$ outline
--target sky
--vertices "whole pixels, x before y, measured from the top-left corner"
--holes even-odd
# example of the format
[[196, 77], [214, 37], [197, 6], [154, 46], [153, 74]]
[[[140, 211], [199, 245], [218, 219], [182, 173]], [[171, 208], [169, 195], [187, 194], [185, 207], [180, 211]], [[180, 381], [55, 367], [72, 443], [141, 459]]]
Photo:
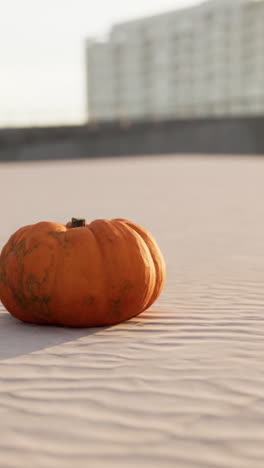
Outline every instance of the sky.
[[86, 100], [85, 77], [84, 42], [86, 38], [106, 35], [115, 23], [179, 8], [182, 8], [201, 3], [201, 0], [134, 0], [130, 3], [126, 0], [5, 0], [0, 1], [0, 126], [40, 125], [76, 123], [83, 123], [86, 118]]

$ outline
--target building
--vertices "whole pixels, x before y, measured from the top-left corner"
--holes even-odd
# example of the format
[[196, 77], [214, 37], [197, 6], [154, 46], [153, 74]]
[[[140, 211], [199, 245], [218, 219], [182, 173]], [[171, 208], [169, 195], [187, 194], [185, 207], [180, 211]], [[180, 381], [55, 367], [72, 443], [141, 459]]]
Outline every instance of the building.
[[89, 119], [96, 121], [163, 119], [237, 115], [255, 115], [264, 113], [264, 0], [210, 0], [194, 7], [115, 25], [106, 41], [87, 41], [87, 86]]

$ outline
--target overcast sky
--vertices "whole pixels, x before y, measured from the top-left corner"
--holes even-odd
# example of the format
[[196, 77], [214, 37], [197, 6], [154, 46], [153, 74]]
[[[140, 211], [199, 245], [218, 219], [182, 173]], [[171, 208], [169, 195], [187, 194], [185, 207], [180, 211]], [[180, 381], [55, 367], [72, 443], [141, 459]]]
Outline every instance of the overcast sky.
[[107, 33], [114, 23], [125, 20], [201, 3], [201, 0], [44, 0], [8, 0], [1, 3], [0, 10], [0, 124], [5, 126], [31, 124], [81, 122], [85, 119], [84, 56], [84, 39], [89, 36], [93, 37]]

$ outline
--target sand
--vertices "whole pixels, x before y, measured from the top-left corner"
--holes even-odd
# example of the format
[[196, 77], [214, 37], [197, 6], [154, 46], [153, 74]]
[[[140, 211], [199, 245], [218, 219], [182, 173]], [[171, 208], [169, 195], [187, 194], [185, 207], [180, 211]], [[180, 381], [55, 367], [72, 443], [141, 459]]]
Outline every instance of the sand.
[[77, 330], [27, 325], [16, 321], [1, 306], [0, 313], [0, 468], [90, 468], [104, 467], [255, 468], [264, 466], [264, 242], [264, 159], [251, 157], [178, 157], [165, 157], [88, 161], [0, 165], [1, 230], [0, 241], [1, 246], [13, 231], [22, 225], [41, 220], [65, 222], [75, 215], [89, 219], [101, 217], [126, 217], [142, 224], [151, 231], [159, 243], [167, 262], [167, 284], [157, 304], [141, 316], [114, 327]]

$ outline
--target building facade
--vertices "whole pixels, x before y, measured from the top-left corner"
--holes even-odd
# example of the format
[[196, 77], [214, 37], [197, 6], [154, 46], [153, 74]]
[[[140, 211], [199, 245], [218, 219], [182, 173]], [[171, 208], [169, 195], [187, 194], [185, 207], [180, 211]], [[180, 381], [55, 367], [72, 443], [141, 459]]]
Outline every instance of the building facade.
[[88, 40], [86, 48], [87, 70], [88, 119], [95, 121], [169, 119], [237, 115], [253, 115], [264, 114], [264, 0], [210, 0], [194, 7], [120, 24], [113, 27], [107, 40], [103, 42]]

